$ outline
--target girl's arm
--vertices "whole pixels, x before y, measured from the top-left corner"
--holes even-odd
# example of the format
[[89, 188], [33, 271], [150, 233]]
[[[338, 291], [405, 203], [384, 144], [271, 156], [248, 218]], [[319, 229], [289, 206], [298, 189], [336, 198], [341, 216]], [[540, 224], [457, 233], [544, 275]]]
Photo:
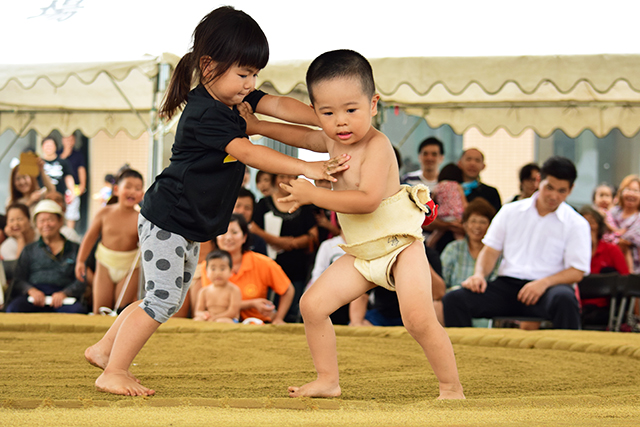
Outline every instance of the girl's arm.
[[317, 152], [327, 152], [327, 147], [321, 130], [316, 130], [303, 126], [259, 120], [253, 113], [249, 104], [245, 102], [237, 107], [240, 114], [245, 120], [247, 124], [247, 133], [250, 135], [259, 134], [278, 141], [288, 145], [306, 149]]
[[319, 126], [319, 122], [313, 108], [296, 99], [285, 96], [277, 96], [266, 94], [259, 102], [256, 109], [256, 112], [290, 122], [294, 123]]
[[38, 165], [40, 174], [39, 175], [45, 188], [48, 190], [46, 191], [52, 192], [56, 191], [56, 189], [52, 182], [50, 178], [44, 171], [44, 161], [42, 158], [38, 157]]
[[80, 245], [76, 259], [75, 274], [77, 279], [82, 282], [85, 282], [86, 268], [85, 262], [95, 244], [100, 236], [104, 214], [106, 208], [104, 208], [98, 212], [92, 221], [91, 225], [84, 237]]
[[248, 138], [235, 138], [226, 147], [225, 151], [243, 163], [257, 169], [276, 174], [303, 175], [311, 179], [324, 179], [333, 182], [338, 181], [331, 175], [346, 170], [349, 166], [344, 164], [349, 160], [350, 156], [344, 155], [338, 158], [327, 161], [313, 162], [306, 162], [283, 154], [264, 146], [256, 145], [252, 144]]

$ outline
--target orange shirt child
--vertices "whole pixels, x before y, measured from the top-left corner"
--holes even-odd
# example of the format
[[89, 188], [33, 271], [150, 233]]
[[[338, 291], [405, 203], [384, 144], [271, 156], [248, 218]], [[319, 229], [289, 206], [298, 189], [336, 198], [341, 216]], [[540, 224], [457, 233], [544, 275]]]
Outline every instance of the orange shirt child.
[[[250, 251], [243, 253], [241, 266], [239, 271], [231, 276], [229, 281], [237, 285], [241, 290], [243, 300], [259, 298], [266, 298], [270, 287], [279, 295], [283, 295], [288, 289], [291, 282], [279, 265], [269, 257]], [[255, 307], [241, 311], [241, 319], [245, 319], [249, 317], [255, 317], [268, 322], [272, 320], [262, 315]], [[201, 270], [201, 275], [202, 287], [212, 285], [206, 276], [206, 263], [202, 263], [198, 266]]]

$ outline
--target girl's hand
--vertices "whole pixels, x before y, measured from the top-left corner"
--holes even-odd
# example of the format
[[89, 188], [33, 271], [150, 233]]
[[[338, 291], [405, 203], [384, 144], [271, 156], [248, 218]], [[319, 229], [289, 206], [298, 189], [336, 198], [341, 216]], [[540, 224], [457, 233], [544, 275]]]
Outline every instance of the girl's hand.
[[252, 135], [259, 133], [258, 129], [260, 121], [255, 115], [249, 103], [247, 102], [243, 102], [237, 105], [237, 108], [239, 112], [241, 117], [245, 120], [247, 124], [247, 128], [246, 130], [247, 134]]
[[284, 183], [280, 183], [281, 188], [290, 194], [283, 198], [279, 198], [278, 201], [283, 203], [290, 202], [295, 202], [291, 209], [289, 209], [289, 214], [294, 212], [303, 205], [312, 204], [311, 195], [317, 188], [307, 180], [299, 177], [298, 179], [290, 181], [289, 185]]
[[308, 178], [316, 180], [327, 180], [331, 182], [335, 182], [338, 180], [332, 176], [346, 170], [350, 167], [346, 162], [350, 160], [351, 156], [347, 154], [343, 154], [329, 160], [320, 162], [311, 162], [307, 163], [307, 171], [303, 174]]

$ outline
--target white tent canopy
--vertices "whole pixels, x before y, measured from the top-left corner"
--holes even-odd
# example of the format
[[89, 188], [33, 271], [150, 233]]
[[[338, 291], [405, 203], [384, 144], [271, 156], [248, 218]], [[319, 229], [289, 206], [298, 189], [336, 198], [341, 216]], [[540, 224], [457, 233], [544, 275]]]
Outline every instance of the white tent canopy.
[[112, 136], [122, 130], [135, 138], [146, 132], [155, 130], [155, 105], [162, 95], [162, 87], [158, 88], [157, 78], [162, 69], [161, 64], [175, 65], [180, 58], [170, 54], [165, 54], [159, 57], [146, 57], [140, 60], [119, 62], [21, 65], [0, 66], [0, 134], [10, 128], [19, 134], [32, 129], [45, 136], [55, 128], [66, 136], [78, 129], [90, 137], [102, 130]]
[[[424, 117], [432, 128], [448, 123], [458, 134], [473, 126], [488, 135], [502, 127], [515, 136], [530, 127], [543, 137], [561, 128], [567, 135], [574, 136], [589, 128], [598, 136], [604, 136], [617, 127], [625, 136], [633, 136], [640, 128], [640, 55], [587, 55], [582, 56], [554, 56], [427, 58], [384, 58], [371, 60], [377, 85], [383, 101]], [[32, 128], [43, 136], [56, 129], [67, 135], [79, 128], [88, 137], [102, 130], [111, 135], [123, 130], [133, 137], [138, 137], [144, 132], [157, 133], [156, 112], [166, 78], [157, 79], [163, 63], [174, 67], [179, 58], [169, 53], [158, 57], [147, 57], [139, 61], [0, 66], [0, 133], [12, 128], [19, 136]], [[304, 77], [309, 61], [272, 63], [260, 73], [260, 84], [287, 95], [295, 90], [305, 92]]]
[[[423, 116], [432, 128], [447, 124], [460, 134], [471, 127], [476, 127], [487, 136], [502, 128], [517, 136], [529, 127], [541, 136], [548, 136], [556, 129], [562, 129], [568, 136], [576, 136], [588, 128], [601, 138], [617, 127], [626, 136], [633, 136], [640, 128], [640, 55], [578, 55], [568, 56], [394, 58], [371, 59], [377, 87], [383, 101], [397, 105], [411, 114]], [[279, 93], [284, 94], [303, 89], [305, 72], [310, 61], [271, 64], [259, 74], [261, 82], [268, 83]]]

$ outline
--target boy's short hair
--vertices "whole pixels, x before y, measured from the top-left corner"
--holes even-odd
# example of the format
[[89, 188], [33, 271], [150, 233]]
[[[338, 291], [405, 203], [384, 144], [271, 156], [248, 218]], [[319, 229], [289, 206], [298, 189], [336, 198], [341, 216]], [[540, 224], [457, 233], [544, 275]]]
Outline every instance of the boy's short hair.
[[216, 249], [207, 254], [206, 259], [206, 265], [208, 265], [210, 260], [217, 259], [224, 259], [228, 261], [229, 267], [232, 270], [233, 266], [232, 258], [229, 252], [226, 251], [221, 249]]
[[312, 105], [314, 102], [313, 90], [315, 85], [323, 81], [344, 77], [349, 78], [354, 78], [360, 81], [363, 93], [370, 97], [375, 96], [375, 84], [371, 65], [365, 57], [355, 51], [343, 49], [326, 52], [317, 57], [310, 65], [307, 71], [306, 78], [306, 82], [309, 95]]
[[438, 146], [440, 150], [440, 154], [443, 155], [445, 154], [444, 150], [444, 146], [442, 142], [437, 138], [433, 137], [429, 137], [425, 139], [419, 144], [418, 151], [418, 155], [422, 150], [423, 148], [430, 145], [434, 145]]
[[572, 161], [567, 158], [559, 156], [552, 156], [543, 163], [540, 172], [542, 181], [548, 176], [552, 176], [559, 180], [564, 180], [569, 182], [570, 187], [572, 187], [577, 177], [577, 171]]
[[126, 168], [121, 171], [118, 175], [115, 180], [115, 184], [120, 184], [121, 181], [126, 178], [135, 178], [139, 179], [144, 182], [143, 176], [137, 171], [133, 169], [129, 168]]

